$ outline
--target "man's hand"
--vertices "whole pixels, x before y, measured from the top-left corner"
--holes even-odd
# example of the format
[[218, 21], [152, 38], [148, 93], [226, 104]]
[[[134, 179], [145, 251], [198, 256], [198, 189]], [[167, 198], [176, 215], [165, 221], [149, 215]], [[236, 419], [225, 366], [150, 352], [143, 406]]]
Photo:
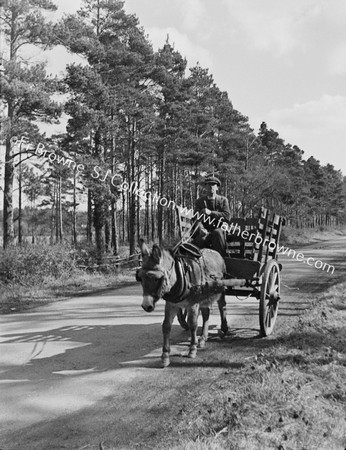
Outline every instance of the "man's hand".
[[212, 211], [210, 209], [206, 208], [202, 209], [201, 211], [203, 214], [210, 215]]
[[203, 237], [203, 239], [207, 237], [209, 234], [209, 233], [204, 227], [200, 230], [200, 235], [202, 239]]

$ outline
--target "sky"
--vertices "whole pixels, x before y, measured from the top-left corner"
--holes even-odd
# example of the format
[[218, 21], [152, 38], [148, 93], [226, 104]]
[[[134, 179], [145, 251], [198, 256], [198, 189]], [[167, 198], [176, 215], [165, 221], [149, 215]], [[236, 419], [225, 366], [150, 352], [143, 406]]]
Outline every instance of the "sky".
[[[170, 41], [181, 54], [187, 58], [189, 67], [193, 67], [197, 62], [211, 73], [217, 86], [228, 93], [234, 107], [249, 119], [256, 133], [263, 120], [287, 142], [304, 150], [304, 159], [313, 156], [323, 164], [331, 163], [346, 175], [345, 139], [346, 125], [346, 0], [125, 0], [125, 11], [137, 15], [155, 49], [162, 47], [168, 35]], [[66, 52], [61, 46], [44, 55], [48, 63], [48, 72], [61, 73], [67, 63], [82, 60]], [[59, 9], [55, 16], [75, 12], [82, 3], [78, 0], [53, 0]]]

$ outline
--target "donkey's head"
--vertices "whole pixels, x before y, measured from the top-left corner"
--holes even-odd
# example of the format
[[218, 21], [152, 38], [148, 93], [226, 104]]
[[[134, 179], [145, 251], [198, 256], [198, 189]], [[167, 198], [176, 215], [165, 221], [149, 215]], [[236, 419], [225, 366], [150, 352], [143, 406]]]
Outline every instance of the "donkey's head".
[[140, 244], [143, 261], [142, 264], [142, 268], [138, 269], [136, 275], [136, 279], [141, 282], [143, 290], [143, 296], [142, 307], [146, 312], [150, 312], [154, 311], [156, 302], [166, 293], [169, 292], [172, 286], [171, 282], [172, 274], [174, 267], [174, 258], [166, 251], [161, 249], [158, 245], [154, 244], [151, 253], [143, 240], [141, 240]]

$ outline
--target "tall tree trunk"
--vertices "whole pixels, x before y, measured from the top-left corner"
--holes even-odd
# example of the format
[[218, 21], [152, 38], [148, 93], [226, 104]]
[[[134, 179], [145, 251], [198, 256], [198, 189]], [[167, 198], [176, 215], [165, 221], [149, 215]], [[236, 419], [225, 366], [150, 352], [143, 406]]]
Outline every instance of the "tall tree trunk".
[[61, 244], [63, 241], [63, 219], [62, 200], [62, 180], [60, 175], [59, 178], [59, 240]]
[[[155, 203], [153, 200], [153, 198], [151, 198], [151, 205], [150, 203], [151, 211], [151, 240], [154, 241], [155, 239], [155, 232], [156, 216]], [[152, 191], [151, 189], [152, 195], [155, 191], [154, 186], [154, 175], [153, 170], [154, 172], [153, 165], [151, 167], [150, 177], [151, 179], [151, 183]]]
[[[5, 150], [5, 160], [4, 183], [3, 222], [3, 247], [5, 248], [14, 243], [13, 205], [13, 192], [14, 170], [14, 164], [12, 152], [11, 134], [14, 114], [14, 107], [11, 101], [9, 102], [7, 108], [7, 116], [9, 120], [10, 130], [10, 136], [6, 137]], [[16, 37], [16, 26], [11, 26], [10, 47], [10, 61], [16, 61], [16, 50], [14, 45]], [[12, 10], [12, 24], [15, 20], [15, 12]]]
[[[151, 195], [147, 195], [145, 203], [145, 218], [144, 233], [144, 237], [145, 235], [147, 242], [150, 238], [150, 200]], [[151, 192], [150, 189], [151, 184], [150, 180], [151, 164], [151, 159], [149, 156], [148, 166], [147, 170], [145, 172], [145, 187], [146, 185], [145, 191], [147, 192]]]
[[[114, 195], [118, 195], [113, 192], [113, 197], [111, 201], [110, 210], [110, 215], [111, 237], [111, 249], [113, 250], [113, 254], [117, 257], [119, 250], [117, 219], [116, 212], [117, 206], [117, 202], [114, 198]], [[112, 141], [112, 172], [114, 175], [117, 171], [116, 152], [116, 147], [115, 138], [113, 134]], [[112, 121], [114, 118], [112, 114]]]
[[122, 227], [121, 225], [122, 233], [122, 241], [124, 244], [125, 240], [125, 229], [126, 209], [126, 197], [127, 195], [123, 190], [122, 195], [122, 223], [121, 221]]
[[129, 247], [130, 255], [134, 254], [135, 250], [135, 246], [136, 226], [136, 197], [134, 194], [130, 194], [129, 199], [130, 200], [129, 205], [129, 224], [128, 228], [129, 232]]
[[[140, 225], [141, 225], [140, 211], [141, 205], [140, 197], [138, 196], [136, 196], [136, 216], [137, 234], [137, 235], [138, 240], [141, 235], [141, 229]], [[138, 166], [137, 177], [137, 186], [140, 187], [140, 171]]]
[[59, 197], [59, 189], [58, 182], [56, 183], [55, 200], [55, 242], [58, 243], [59, 241], [59, 227], [60, 223], [59, 214], [60, 210]]
[[77, 220], [76, 201], [76, 171], [74, 171], [73, 184], [73, 245], [76, 246], [77, 244]]
[[100, 261], [101, 259], [105, 249], [105, 239], [103, 227], [104, 227], [104, 223], [103, 214], [104, 214], [102, 202], [98, 200], [95, 199], [94, 204], [95, 204], [94, 209], [94, 217], [95, 237], [95, 241], [98, 253], [98, 257]]
[[13, 213], [13, 191], [14, 169], [14, 164], [12, 156], [12, 145], [9, 137], [6, 141], [6, 143], [4, 181], [4, 194], [3, 217], [3, 247], [6, 248], [14, 242], [14, 236]]
[[144, 235], [146, 238], [146, 240], [149, 240], [150, 232], [149, 212], [149, 205], [150, 207], [149, 201], [149, 197], [147, 196], [145, 203], [145, 209], [144, 228]]
[[54, 185], [53, 197], [53, 201], [51, 211], [51, 220], [50, 237], [50, 244], [53, 245], [54, 243], [55, 222], [55, 187]]
[[21, 145], [20, 143], [19, 163], [19, 172], [18, 187], [19, 191], [18, 204], [18, 242], [20, 246], [22, 243], [22, 175], [21, 154]]
[[114, 255], [117, 256], [119, 252], [118, 232], [117, 222], [116, 211], [116, 203], [117, 202], [113, 201], [111, 206], [112, 220], [112, 246]]
[[[100, 261], [105, 250], [105, 231], [104, 229], [106, 220], [107, 212], [106, 202], [103, 190], [103, 186], [101, 184], [95, 186], [94, 191], [94, 217], [95, 239], [98, 253]], [[95, 133], [94, 140], [94, 147], [95, 155], [100, 158], [100, 162], [103, 163], [104, 161], [104, 150], [101, 144], [102, 144], [101, 138], [102, 138], [101, 130], [97, 129]]]
[[105, 251], [108, 253], [112, 252], [111, 251], [111, 243], [112, 245], [111, 236], [111, 216], [109, 211], [106, 211], [105, 224], [104, 228], [105, 236]]
[[32, 240], [32, 244], [35, 244], [35, 240], [34, 223], [34, 213], [35, 215], [34, 209], [33, 203], [35, 202], [31, 201], [31, 228]]
[[88, 189], [88, 199], [87, 222], [87, 241], [90, 246], [92, 243], [92, 226], [93, 222], [92, 205], [92, 193], [90, 189]]
[[[136, 197], [137, 197], [133, 192], [129, 192], [129, 224], [128, 228], [129, 232], [129, 247], [130, 255], [134, 254], [135, 252], [136, 223], [137, 214], [136, 213], [136, 208], [137, 204]], [[131, 127], [129, 131], [129, 142], [130, 164], [130, 172], [129, 183], [135, 183], [136, 179], [136, 158], [135, 160], [136, 143], [134, 138], [135, 136], [135, 122], [132, 122]]]
[[[166, 163], [165, 146], [163, 145], [161, 158], [160, 165], [160, 174], [159, 193], [159, 197], [160, 199], [164, 197], [165, 187], [165, 177]], [[163, 206], [158, 201], [158, 237], [160, 245], [162, 244], [164, 229], [164, 217]]]

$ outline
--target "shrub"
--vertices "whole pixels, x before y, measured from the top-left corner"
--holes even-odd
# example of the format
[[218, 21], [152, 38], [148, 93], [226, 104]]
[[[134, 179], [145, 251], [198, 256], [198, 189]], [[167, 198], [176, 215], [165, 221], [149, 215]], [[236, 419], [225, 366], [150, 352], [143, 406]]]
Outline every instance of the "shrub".
[[33, 285], [36, 283], [41, 282], [47, 277], [60, 278], [63, 276], [70, 275], [77, 270], [75, 250], [69, 246], [60, 244], [54, 245], [43, 244], [41, 245], [26, 245], [15, 247], [10, 247], [3, 251], [2, 257], [0, 263], [0, 271], [3, 277], [6, 281], [17, 282], [23, 284]]

